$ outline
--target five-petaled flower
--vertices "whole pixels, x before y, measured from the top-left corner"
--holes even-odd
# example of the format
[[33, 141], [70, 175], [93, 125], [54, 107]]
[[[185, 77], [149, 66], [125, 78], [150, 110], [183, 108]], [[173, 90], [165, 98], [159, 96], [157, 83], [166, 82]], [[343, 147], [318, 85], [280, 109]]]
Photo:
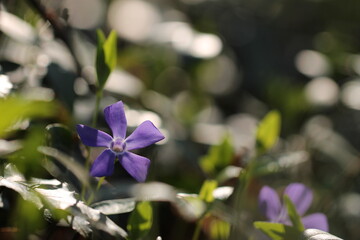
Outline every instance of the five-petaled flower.
[[[312, 228], [322, 230], [328, 232], [328, 225], [327, 218], [324, 214], [320, 213], [315, 213], [305, 216], [304, 215], [309, 208], [313, 199], [313, 195], [311, 189], [300, 183], [293, 183], [288, 185], [284, 191], [284, 195], [286, 194], [294, 204], [299, 215], [305, 217], [302, 217], [302, 222], [305, 228], [305, 229]], [[269, 221], [289, 225], [291, 225], [291, 222], [287, 213], [286, 207], [281, 203], [279, 198], [276, 192], [272, 187], [265, 186], [260, 190], [259, 199], [259, 206], [262, 213], [266, 216]]]
[[126, 138], [127, 122], [125, 115], [123, 103], [120, 101], [107, 107], [104, 110], [105, 119], [111, 130], [112, 131], [113, 137], [102, 131], [80, 124], [76, 126], [76, 128], [82, 142], [86, 145], [92, 147], [106, 147], [106, 149], [97, 157], [92, 166], [89, 174], [94, 177], [100, 177], [112, 175], [114, 168], [114, 162], [117, 157], [120, 163], [130, 175], [140, 182], [145, 182], [150, 163], [149, 159], [127, 151], [145, 147], [164, 139], [164, 137], [159, 130], [155, 127], [151, 121], [146, 121], [142, 123], [135, 129], [133, 133]]

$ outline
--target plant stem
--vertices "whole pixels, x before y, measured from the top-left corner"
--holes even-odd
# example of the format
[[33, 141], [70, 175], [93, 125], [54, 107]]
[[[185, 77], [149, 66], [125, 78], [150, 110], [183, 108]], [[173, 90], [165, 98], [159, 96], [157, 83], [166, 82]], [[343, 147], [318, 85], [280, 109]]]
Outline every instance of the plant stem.
[[103, 93], [102, 89], [98, 89], [96, 93], [96, 97], [95, 108], [92, 120], [92, 127], [96, 128], [97, 121], [100, 104], [100, 101], [102, 97]]
[[[92, 119], [92, 127], [95, 128], [96, 128], [97, 121], [100, 104], [101, 99], [103, 94], [102, 89], [98, 89], [96, 93], [95, 107]], [[88, 153], [86, 159], [85, 165], [85, 169], [88, 173], [90, 170], [91, 163], [90, 158], [91, 152], [91, 148], [87, 147], [86, 148]], [[82, 199], [84, 200], [87, 188], [86, 186], [83, 186], [81, 194]], [[99, 185], [100, 183], [101, 185], [102, 181], [99, 181], [96, 191], [98, 190], [100, 186]], [[91, 200], [90, 198], [93, 198], [93, 193], [92, 193], [88, 200], [88, 201]]]
[[195, 230], [193, 235], [192, 240], [198, 240], [200, 236], [201, 228], [201, 226], [203, 222], [204, 218], [202, 218], [204, 217], [200, 218], [197, 222]]

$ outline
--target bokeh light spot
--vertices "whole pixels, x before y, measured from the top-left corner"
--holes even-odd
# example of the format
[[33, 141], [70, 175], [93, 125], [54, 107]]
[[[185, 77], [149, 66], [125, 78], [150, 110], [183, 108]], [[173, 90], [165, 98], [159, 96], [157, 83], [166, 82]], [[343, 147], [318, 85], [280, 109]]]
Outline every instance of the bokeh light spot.
[[299, 72], [310, 77], [314, 77], [323, 76], [327, 74], [329, 72], [330, 68], [328, 61], [325, 55], [322, 54], [316, 51], [310, 50], [303, 50], [297, 54], [295, 61], [296, 68], [297, 68]]
[[141, 42], [147, 40], [154, 28], [156, 24], [160, 22], [161, 17], [158, 11], [154, 6], [147, 2], [139, 0], [120, 0], [112, 2], [109, 8], [108, 19], [111, 28], [115, 29], [120, 36], [130, 41], [137, 42]]
[[335, 81], [329, 78], [325, 77], [320, 77], [312, 80], [306, 85], [305, 89], [305, 93], [306, 97], [310, 103], [314, 105], [329, 106], [334, 104], [338, 101], [339, 88]]

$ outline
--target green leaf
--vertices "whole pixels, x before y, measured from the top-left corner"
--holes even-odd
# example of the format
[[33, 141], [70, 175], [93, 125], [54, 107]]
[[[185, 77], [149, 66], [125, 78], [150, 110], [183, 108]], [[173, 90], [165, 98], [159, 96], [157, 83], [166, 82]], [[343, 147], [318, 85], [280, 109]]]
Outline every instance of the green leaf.
[[[54, 148], [42, 146], [38, 147], [38, 151], [45, 155], [57, 160], [60, 163], [70, 171], [76, 176], [82, 184], [88, 186], [89, 184], [89, 175], [85, 168], [77, 162], [70, 156]], [[51, 161], [49, 161], [49, 164], [53, 170], [54, 166], [51, 165]], [[60, 174], [63, 175], [63, 173]], [[56, 176], [59, 177], [61, 176]]]
[[295, 240], [300, 240], [301, 238], [301, 233], [303, 233], [294, 227], [278, 223], [264, 222], [256, 221], [258, 222], [254, 222], [254, 227], [260, 230], [272, 239], [275, 240], [290, 240], [288, 239]]
[[109, 67], [111, 71], [116, 67], [117, 57], [117, 36], [115, 31], [113, 30], [112, 30], [109, 35], [105, 42], [104, 41], [103, 47], [105, 54], [105, 61], [106, 63]]
[[215, 145], [211, 147], [208, 154], [200, 159], [200, 165], [201, 167], [206, 173], [211, 174], [216, 174], [218, 173], [230, 164], [233, 158], [234, 152], [233, 146], [229, 136], [225, 136], [219, 145]]
[[15, 226], [20, 230], [16, 232], [16, 239], [27, 239], [30, 235], [34, 233], [40, 229], [42, 229], [45, 224], [43, 216], [35, 204], [29, 201], [24, 200], [19, 196], [16, 202], [15, 214], [12, 214], [12, 222], [13, 226]]
[[16, 123], [28, 118], [47, 117], [54, 115], [56, 112], [56, 108], [53, 103], [49, 102], [41, 101], [29, 100], [16, 97], [10, 97], [12, 98], [0, 99], [0, 110], [1, 114], [0, 129], [0, 137], [5, 137]]
[[256, 137], [256, 146], [259, 153], [262, 153], [267, 151], [276, 143], [279, 136], [281, 124], [281, 120], [280, 113], [277, 111], [271, 111], [266, 115], [260, 123], [257, 130]]
[[[54, 179], [32, 179], [31, 182], [27, 182], [22, 174], [11, 164], [5, 165], [4, 173], [4, 177], [0, 177], [0, 186], [11, 189], [19, 193], [23, 199], [32, 204], [38, 209], [49, 209], [51, 217], [66, 217], [72, 228], [80, 233], [84, 238], [89, 238], [91, 234], [95, 234], [95, 231], [105, 232], [118, 239], [127, 238], [128, 234], [120, 227], [109, 218], [98, 210], [88, 206], [83, 202], [77, 199], [77, 195], [74, 191], [69, 189], [68, 185]], [[26, 217], [32, 219], [33, 216], [28, 216], [26, 212]], [[32, 221], [25, 223], [31, 225]], [[23, 240], [28, 238], [19, 238]]]
[[9, 161], [15, 165], [22, 174], [24, 174], [26, 179], [32, 176], [36, 175], [40, 175], [46, 172], [42, 165], [42, 154], [38, 151], [38, 147], [44, 145], [45, 141], [44, 133], [45, 131], [39, 127], [34, 128], [29, 129], [25, 138], [22, 142], [22, 147], [17, 151], [13, 153], [8, 157]]
[[101, 30], [97, 30], [97, 34], [98, 42], [97, 46], [96, 67], [98, 82], [98, 86], [100, 90], [102, 90], [112, 70], [116, 67], [117, 53], [117, 39], [116, 32], [112, 31], [106, 40], [104, 34]]
[[229, 223], [219, 219], [214, 218], [209, 222], [209, 226], [208, 227], [211, 238], [211, 239], [224, 240], [225, 240], [229, 238], [230, 230], [230, 225]]
[[138, 202], [136, 205], [135, 209], [132, 213], [129, 219], [128, 226], [127, 224], [127, 229], [129, 233], [129, 239], [133, 239], [133, 240], [142, 238], [143, 237], [150, 231], [152, 225], [153, 217], [153, 212], [152, 207], [150, 202], [149, 202], [143, 201], [145, 202]]
[[213, 191], [215, 190], [217, 186], [217, 182], [214, 180], [206, 180], [203, 184], [200, 191], [199, 196], [200, 199], [208, 203], [210, 203], [214, 201]]
[[300, 231], [304, 231], [305, 229], [303, 224], [301, 220], [301, 218], [297, 212], [295, 205], [293, 203], [290, 198], [286, 195], [284, 195], [284, 202], [286, 206], [288, 214], [293, 225], [296, 229]]

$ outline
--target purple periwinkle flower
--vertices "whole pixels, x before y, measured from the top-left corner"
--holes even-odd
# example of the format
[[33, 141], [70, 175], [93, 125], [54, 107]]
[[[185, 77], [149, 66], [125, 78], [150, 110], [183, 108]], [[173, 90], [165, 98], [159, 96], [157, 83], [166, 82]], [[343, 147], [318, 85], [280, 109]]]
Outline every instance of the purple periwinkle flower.
[[[302, 218], [302, 222], [305, 228], [305, 229], [312, 228], [322, 230], [328, 232], [328, 225], [327, 218], [324, 214], [320, 213], [315, 213], [305, 216], [304, 215], [309, 208], [313, 199], [313, 195], [311, 189], [300, 183], [292, 183], [287, 186], [283, 194], [286, 194], [291, 200], [295, 206], [298, 213]], [[259, 206], [261, 211], [267, 218], [270, 222], [283, 223], [281, 224], [291, 225], [291, 222], [287, 213], [286, 207], [281, 203], [277, 193], [274, 189], [268, 186], [264, 186], [260, 191], [259, 198]]]
[[97, 157], [92, 166], [89, 174], [94, 177], [100, 177], [112, 175], [114, 168], [114, 162], [117, 157], [120, 163], [130, 175], [140, 182], [145, 182], [150, 163], [149, 159], [130, 152], [129, 150], [139, 149], [153, 144], [165, 138], [164, 137], [159, 130], [155, 127], [151, 121], [145, 121], [138, 126], [133, 133], [126, 138], [127, 122], [122, 101], [121, 101], [106, 107], [104, 110], [105, 119], [112, 132], [113, 136], [110, 135], [102, 131], [80, 124], [76, 126], [76, 128], [82, 142], [86, 145], [92, 147], [106, 147], [106, 149]]

